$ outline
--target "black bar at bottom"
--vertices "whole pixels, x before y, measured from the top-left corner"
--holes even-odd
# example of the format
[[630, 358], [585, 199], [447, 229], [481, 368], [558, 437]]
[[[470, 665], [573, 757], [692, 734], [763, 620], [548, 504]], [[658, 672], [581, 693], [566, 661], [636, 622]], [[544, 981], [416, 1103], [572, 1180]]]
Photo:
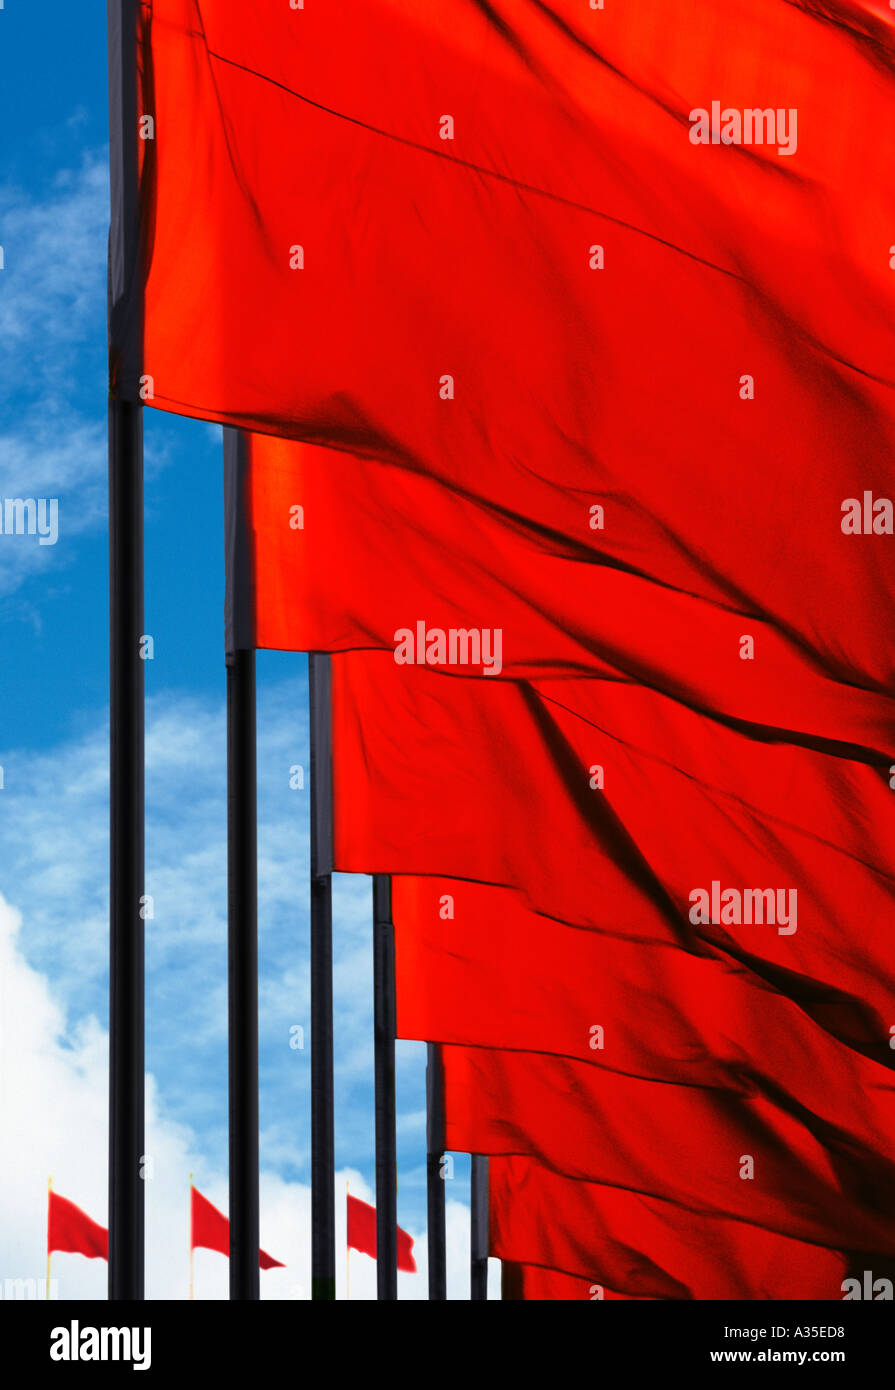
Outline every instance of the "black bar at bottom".
[[436, 1044], [428, 1043], [427, 1049], [426, 1086], [427, 1110], [427, 1199], [428, 1289], [430, 1301], [445, 1301], [447, 1296], [446, 1247], [446, 1199], [444, 1171], [443, 1083], [440, 1052]]
[[145, 866], [144, 809], [144, 666], [140, 650], [144, 617], [143, 448], [142, 406], [112, 399], [109, 411], [110, 658], [110, 851], [109, 1180], [109, 1299], [138, 1301], [144, 1298], [144, 1191], [141, 1167], [144, 1155], [145, 975], [143, 902]]
[[375, 1144], [377, 1234], [377, 1296], [379, 1300], [397, 1300], [397, 1165], [396, 1142], [395, 1042], [396, 1026], [395, 977], [395, 952], [391, 905], [391, 881], [388, 875], [377, 874], [373, 876], [374, 953]]
[[259, 1156], [257, 864], [256, 672], [254, 651], [239, 650], [227, 656], [228, 853], [229, 1122], [230, 1188], [230, 1250], [229, 1271], [231, 1300], [257, 1300], [259, 1296]]
[[471, 1240], [470, 1295], [472, 1301], [487, 1300], [489, 1211], [488, 1176], [488, 1158], [473, 1154], [471, 1158]]

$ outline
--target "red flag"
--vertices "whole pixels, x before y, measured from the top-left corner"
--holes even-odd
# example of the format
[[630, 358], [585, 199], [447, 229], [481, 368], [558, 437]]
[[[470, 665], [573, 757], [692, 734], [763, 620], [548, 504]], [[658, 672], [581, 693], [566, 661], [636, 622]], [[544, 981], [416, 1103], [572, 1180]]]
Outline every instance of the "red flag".
[[[886, 496], [893, 433], [891, 277], [885, 218], [869, 192], [893, 145], [892, 16], [840, 2], [841, 25], [776, 0], [746, 0], [748, 38], [731, 55], [720, 0], [690, 0], [674, 15], [689, 43], [661, 45], [670, 19], [660, 0], [645, 0], [636, 15], [588, 12], [575, 0], [493, 14], [462, 0], [413, 17], [390, 0], [354, 0], [299, 15], [270, 0], [246, 15], [229, 6], [198, 18], [194, 0], [163, 0], [153, 8], [142, 64], [159, 139], [146, 142], [146, 371], [155, 405], [323, 443], [329, 496], [307, 497], [308, 577], [322, 603], [263, 604], [264, 642], [322, 649], [361, 638], [377, 646], [421, 614], [396, 611], [431, 591], [445, 616], [491, 610], [507, 622], [508, 662], [607, 662], [738, 717], [848, 738], [836, 714], [844, 684], [878, 690], [892, 674], [871, 615], [891, 603], [893, 575], [881, 548], [842, 532], [845, 499]], [[802, 138], [790, 152], [693, 145], [689, 114], [719, 83], [736, 89], [747, 105], [778, 106], [777, 81], [800, 103]], [[763, 657], [746, 679], [734, 679], [726, 658], [746, 615]], [[357, 496], [332, 449], [363, 453]], [[456, 106], [449, 117], [435, 116], [430, 95], [434, 73]], [[412, 490], [416, 477], [443, 485], [423, 500]], [[826, 73], [835, 71], [842, 102], [830, 108]], [[331, 632], [297, 630], [318, 611]], [[305, 543], [281, 511], [282, 540]], [[596, 242], [606, 265], [591, 269]], [[534, 551], [562, 563], [544, 569]], [[814, 563], [820, 536], [828, 563]]]
[[[743, 963], [841, 1038], [889, 1066], [888, 1029], [895, 983], [886, 927], [895, 902], [884, 849], [895, 828], [886, 757], [759, 741], [641, 687], [590, 680], [555, 682], [572, 711], [528, 687], [506, 682], [452, 678], [398, 666], [385, 655], [349, 654], [333, 659], [333, 738], [336, 864], [343, 871], [447, 875], [521, 888], [532, 907], [559, 919], [644, 943], [662, 942], [701, 954], [718, 953]], [[781, 921], [766, 921], [747, 893], [780, 892]], [[721, 891], [735, 896], [734, 911], [720, 905]], [[786, 922], [787, 903], [798, 908], [798, 921]]]
[[392, 879], [392, 907], [395, 930], [398, 1033], [403, 1038], [562, 1055], [598, 1068], [646, 1079], [697, 1084], [747, 1096], [757, 1088], [810, 1111], [826, 1124], [847, 1133], [855, 1147], [870, 1153], [895, 1150], [895, 1077], [889, 1067], [841, 1045], [797, 1005], [734, 959], [572, 927], [533, 912], [518, 892], [450, 879], [413, 879], [397, 876]]
[[[190, 1239], [191, 1249], [202, 1247], [216, 1251], [229, 1257], [230, 1249], [230, 1229], [228, 1219], [200, 1193], [195, 1186], [191, 1184], [191, 1232]], [[285, 1267], [281, 1262], [272, 1258], [263, 1249], [259, 1249], [259, 1266], [263, 1269], [278, 1267]]]
[[[500, 663], [450, 666], [449, 654], [437, 658], [456, 674], [521, 677], [588, 672], [631, 676], [705, 711], [804, 735], [850, 741], [866, 740], [869, 721], [891, 707], [867, 690], [843, 689], [843, 679], [871, 688], [889, 677], [868, 615], [895, 601], [895, 567], [879, 553], [855, 550], [853, 536], [830, 532], [828, 574], [835, 589], [820, 616], [806, 624], [807, 600], [796, 583], [756, 564], [751, 531], [739, 555], [731, 536], [726, 540], [725, 571], [740, 594], [768, 580], [777, 605], [753, 603], [746, 623], [741, 600], [717, 593], [709, 580], [679, 577], [686, 589], [669, 585], [662, 569], [668, 547], [655, 537], [636, 546], [637, 564], [622, 550], [632, 528], [617, 517], [610, 542], [599, 536], [599, 552], [583, 548], [564, 556], [544, 553], [519, 526], [508, 527], [504, 515], [406, 470], [370, 464], [330, 450], [309, 449], [255, 436], [250, 439], [249, 500], [255, 537], [256, 634], [258, 646], [303, 650], [377, 648], [394, 652], [401, 632], [413, 633], [415, 660], [426, 661], [425, 645], [415, 636], [419, 620], [428, 634], [468, 630], [501, 633]], [[853, 490], [846, 464], [861, 444], [857, 436], [841, 468], [828, 459], [828, 499], [818, 506], [818, 516], [839, 518], [841, 498]], [[750, 635], [760, 656], [746, 669], [739, 656], [743, 633]], [[740, 517], [744, 503], [727, 474], [730, 492], [723, 506]], [[650, 479], [644, 479], [641, 513], [651, 516]], [[695, 536], [669, 551], [699, 554]], [[795, 580], [811, 571], [807, 560], [793, 561]], [[764, 495], [751, 479], [748, 496]]]
[[[893, 347], [888, 223], [871, 192], [885, 176], [893, 153], [892, 14], [836, 0], [838, 22], [777, 0], [745, 0], [743, 40], [731, 53], [722, 0], [684, 0], [671, 18], [660, 0], [597, 15], [574, 0], [484, 10], [472, 0], [453, 0], [418, 14], [391, 0], [351, 0], [295, 13], [275, 0], [199, 14], [196, 0], [156, 0], [142, 55], [142, 110], [152, 113], [159, 138], [146, 142], [143, 188], [147, 245], [145, 365], [151, 405], [353, 450], [434, 477], [519, 518], [546, 548], [598, 546], [588, 515], [592, 502], [607, 504], [606, 536], [680, 593], [722, 589], [751, 612], [782, 608], [831, 658], [879, 660], [867, 621], [853, 634], [829, 615], [846, 611], [833, 571], [811, 564], [813, 531], [789, 518], [810, 513], [834, 543], [843, 499], [836, 470], [818, 466], [818, 443], [847, 461], [846, 439], [859, 431], [861, 473], [870, 489], [886, 479], [891, 417], [885, 386]], [[801, 136], [788, 151], [694, 145], [691, 113], [720, 88], [735, 106], [777, 108], [784, 89], [800, 115]], [[786, 585], [776, 584], [774, 557], [796, 546], [810, 564], [792, 563]], [[432, 90], [451, 92], [449, 116], [433, 109]], [[774, 505], [768, 505], [767, 450], [773, 448]], [[741, 396], [744, 372], [758, 384], [753, 398]], [[842, 100], [828, 103], [830, 72]], [[115, 383], [135, 397], [139, 379]], [[768, 563], [755, 564], [755, 536]], [[793, 589], [809, 606], [801, 618]]]
[[108, 1232], [71, 1201], [61, 1196], [50, 1188], [48, 1196], [48, 1233], [47, 1246], [48, 1254], [54, 1251], [80, 1253], [89, 1258], [108, 1259]]
[[489, 1160], [490, 1254], [502, 1260], [544, 1265], [587, 1280], [588, 1285], [627, 1297], [685, 1300], [836, 1300], [842, 1298], [842, 1281], [862, 1258], [797, 1240], [741, 1222], [680, 1209], [679, 1204], [589, 1182], [568, 1179], [522, 1157], [493, 1157]]
[[490, 1155], [526, 1154], [565, 1176], [621, 1187], [677, 1203], [681, 1209], [736, 1220], [827, 1247], [873, 1251], [888, 1259], [895, 1255], [895, 1161], [890, 1150], [856, 1151], [851, 1138], [794, 1105], [787, 1107], [760, 1093], [743, 1095], [685, 1084], [662, 1084], [619, 1075], [567, 1059], [527, 1053], [444, 1047], [446, 1149]]
[[[347, 1193], [347, 1246], [375, 1259], [377, 1258], [377, 1217], [376, 1208]], [[413, 1238], [398, 1225], [397, 1230], [397, 1267], [399, 1271], [415, 1273], [417, 1268], [413, 1253]]]

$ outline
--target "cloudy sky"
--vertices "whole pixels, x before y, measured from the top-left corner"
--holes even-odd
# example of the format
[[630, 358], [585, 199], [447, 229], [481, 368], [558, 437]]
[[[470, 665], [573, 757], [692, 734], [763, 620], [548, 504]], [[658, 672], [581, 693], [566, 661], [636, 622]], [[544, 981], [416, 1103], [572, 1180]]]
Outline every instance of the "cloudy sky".
[[[108, 218], [105, 5], [45, 7], [9, 0], [0, 14], [0, 247], [0, 497], [59, 498], [60, 534], [57, 544], [40, 546], [34, 537], [0, 535], [0, 1111], [0, 1280], [44, 1276], [47, 1181], [106, 1224], [108, 797], [105, 254]], [[147, 631], [155, 638], [155, 659], [147, 665], [148, 892], [155, 898], [155, 919], [147, 924], [149, 1092], [146, 1141], [153, 1169], [147, 1190], [148, 1294], [154, 1298], [187, 1296], [189, 1173], [214, 1203], [227, 1207], [226, 864], [221, 438], [217, 428], [146, 412]], [[289, 1047], [295, 1024], [308, 1031], [308, 793], [290, 789], [289, 768], [307, 762], [307, 682], [304, 656], [259, 653], [262, 1244], [288, 1267], [262, 1275], [262, 1297], [307, 1298], [309, 1282], [309, 1051]], [[337, 1189], [373, 1199], [371, 903], [369, 881], [340, 877], [335, 890]], [[399, 1222], [415, 1236], [420, 1275], [400, 1277], [402, 1298], [425, 1297], [424, 1047], [398, 1044]], [[468, 1297], [468, 1178], [462, 1159], [448, 1194], [451, 1296]], [[52, 1264], [59, 1297], [104, 1297], [106, 1265], [74, 1255], [56, 1255]], [[226, 1260], [202, 1250], [196, 1254], [196, 1296], [226, 1298]], [[352, 1255], [351, 1298], [370, 1297], [376, 1288], [373, 1261]], [[339, 1279], [343, 1296], [344, 1202], [339, 1199]]]

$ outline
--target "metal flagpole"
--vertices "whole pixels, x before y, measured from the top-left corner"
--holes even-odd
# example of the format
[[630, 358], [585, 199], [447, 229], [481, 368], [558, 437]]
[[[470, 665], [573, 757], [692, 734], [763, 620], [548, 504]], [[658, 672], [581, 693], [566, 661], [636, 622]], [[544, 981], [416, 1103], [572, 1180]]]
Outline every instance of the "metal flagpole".
[[440, 1050], [437, 1044], [429, 1043], [427, 1047], [426, 1090], [427, 1118], [427, 1200], [428, 1284], [430, 1301], [446, 1300], [446, 1200], [444, 1171], [443, 1079]]
[[348, 1204], [350, 1200], [350, 1180], [346, 1179], [346, 1259], [345, 1263], [346, 1275], [346, 1301], [350, 1301], [350, 1258], [351, 1248], [348, 1239]]
[[46, 1299], [50, 1300], [51, 1268], [51, 1259], [50, 1238], [49, 1233], [50, 1229], [49, 1212], [52, 1199], [52, 1191], [53, 1179], [51, 1175], [48, 1179], [48, 1229], [47, 1252], [46, 1285], [45, 1291]]
[[377, 1264], [377, 1297], [381, 1300], [397, 1300], [397, 1176], [395, 1066], [396, 1005], [395, 994], [395, 950], [391, 900], [391, 877], [376, 873], [373, 877], [374, 954], [375, 1135], [376, 1160]]
[[194, 1184], [194, 1174], [191, 1172], [189, 1176], [190, 1186], [190, 1208], [189, 1241], [190, 1245], [189, 1254], [189, 1300], [194, 1301], [194, 1222], [193, 1218], [194, 1202], [193, 1190]]
[[471, 1243], [470, 1298], [474, 1301], [487, 1300], [487, 1276], [488, 1268], [489, 1226], [488, 1158], [474, 1154], [471, 1158]]
[[109, 249], [109, 357], [113, 388], [109, 402], [110, 683], [110, 830], [109, 1299], [136, 1301], [144, 1296], [144, 1193], [141, 1166], [144, 1160], [144, 892], [145, 862], [144, 673], [141, 644], [144, 633], [143, 442], [141, 403], [121, 399], [118, 390], [123, 378], [133, 391], [142, 365], [132, 360], [142, 339], [142, 271], [139, 234], [137, 70], [137, 0], [108, 0], [111, 214]]
[[227, 558], [226, 643], [227, 695], [228, 948], [229, 1046], [230, 1300], [256, 1300], [260, 1298], [259, 1253], [259, 1131], [258, 1025], [257, 806], [256, 667], [254, 641], [252, 575], [249, 531], [245, 516], [246, 442], [242, 432], [228, 428], [224, 433], [225, 514]]
[[332, 925], [333, 830], [330, 683], [330, 660], [327, 654], [311, 653], [308, 657], [310, 732], [311, 821], [311, 1053], [312, 1165], [312, 1300], [335, 1300], [335, 1192], [333, 1061]]

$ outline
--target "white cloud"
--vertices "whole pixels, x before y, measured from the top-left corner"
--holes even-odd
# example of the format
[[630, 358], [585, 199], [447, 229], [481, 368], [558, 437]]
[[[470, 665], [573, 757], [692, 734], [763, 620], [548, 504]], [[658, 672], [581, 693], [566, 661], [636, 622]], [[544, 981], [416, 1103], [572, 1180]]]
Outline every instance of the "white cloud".
[[[55, 499], [59, 502], [60, 532], [56, 545], [39, 545], [36, 537], [0, 535], [0, 596], [13, 593], [32, 575], [48, 576], [70, 563], [75, 551], [69, 543], [102, 527], [106, 519], [107, 429], [106, 263], [109, 211], [107, 155], [88, 153], [79, 169], [61, 171], [39, 198], [14, 186], [0, 185], [0, 235], [6, 268], [0, 273], [0, 404], [7, 424], [0, 434], [0, 499], [20, 497]], [[148, 478], [168, 464], [168, 448], [160, 439], [147, 459]]]
[[[55, 1189], [106, 1224], [106, 1155], [107, 1037], [93, 1017], [72, 1028], [45, 977], [27, 965], [20, 947], [21, 916], [0, 896], [0, 1112], [5, 1120], [0, 1130], [0, 1288], [7, 1279], [39, 1280], [45, 1277], [47, 1178], [52, 1173]], [[189, 1172], [209, 1199], [226, 1212], [228, 1200], [226, 1177], [204, 1161], [192, 1130], [171, 1120], [151, 1077], [147, 1093], [147, 1151], [152, 1157], [152, 1176], [147, 1185], [147, 1296], [180, 1300], [188, 1295]], [[287, 1267], [261, 1274], [262, 1297], [280, 1299], [308, 1298], [310, 1278], [310, 1190], [266, 1170], [261, 1181], [261, 1244]], [[106, 1262], [57, 1252], [52, 1271], [60, 1299], [106, 1297]], [[448, 1243], [452, 1298], [467, 1298], [469, 1210], [462, 1202], [448, 1202]], [[348, 1169], [337, 1174], [337, 1293], [345, 1297], [345, 1181], [356, 1196], [372, 1202], [370, 1189], [359, 1171]], [[195, 1254], [195, 1289], [197, 1298], [227, 1298], [227, 1260], [202, 1249]], [[425, 1232], [413, 1230], [419, 1273], [399, 1276], [401, 1298], [427, 1297]], [[375, 1263], [364, 1255], [351, 1254], [351, 1297], [357, 1299], [375, 1298]]]

